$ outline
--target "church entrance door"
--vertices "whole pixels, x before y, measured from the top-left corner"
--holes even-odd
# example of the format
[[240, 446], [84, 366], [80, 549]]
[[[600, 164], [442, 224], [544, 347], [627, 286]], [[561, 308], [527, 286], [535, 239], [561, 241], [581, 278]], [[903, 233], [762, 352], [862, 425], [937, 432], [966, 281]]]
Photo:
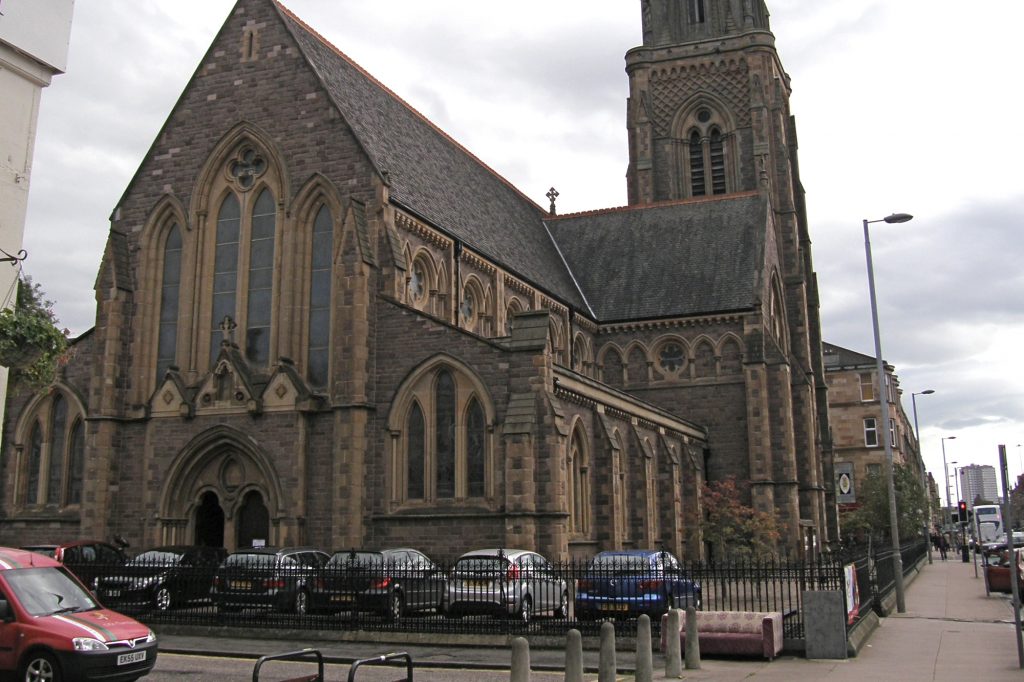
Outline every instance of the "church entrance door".
[[245, 496], [237, 514], [237, 548], [251, 547], [255, 544], [268, 544], [269, 536], [269, 514], [260, 492], [250, 491]]
[[195, 510], [194, 524], [195, 532], [194, 543], [201, 546], [224, 547], [224, 528], [225, 516], [216, 493], [207, 491], [202, 496], [200, 505]]

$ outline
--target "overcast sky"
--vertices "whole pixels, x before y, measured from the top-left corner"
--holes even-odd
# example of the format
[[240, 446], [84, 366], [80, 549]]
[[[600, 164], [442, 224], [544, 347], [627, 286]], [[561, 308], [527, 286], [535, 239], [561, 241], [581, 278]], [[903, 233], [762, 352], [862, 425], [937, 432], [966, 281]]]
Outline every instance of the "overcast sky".
[[[1000, 0], [969, 4], [948, 0], [768, 0], [777, 46], [793, 84], [792, 107], [798, 122], [801, 173], [807, 199], [826, 341], [874, 355], [861, 220], [909, 211], [916, 219], [903, 225], [873, 224], [871, 234], [884, 357], [897, 368], [909, 414], [912, 391], [936, 390], [917, 402], [926, 463], [942, 486], [941, 436], [950, 462], [997, 464], [997, 443], [1007, 444], [1011, 477], [1024, 471], [1024, 316], [1024, 248], [1019, 235], [1024, 224], [1023, 137], [1020, 132], [1019, 26], [1024, 25], [1024, 1]], [[457, 0], [287, 0], [290, 9], [539, 204], [550, 185], [558, 188], [560, 214], [626, 204], [625, 51], [641, 43], [639, 0], [519, 0], [508, 2]], [[76, 334], [91, 328], [95, 312], [93, 286], [114, 206], [231, 8], [234, 0], [77, 0], [67, 74], [58, 76], [43, 94], [25, 238], [26, 270], [55, 301], [60, 320]]]

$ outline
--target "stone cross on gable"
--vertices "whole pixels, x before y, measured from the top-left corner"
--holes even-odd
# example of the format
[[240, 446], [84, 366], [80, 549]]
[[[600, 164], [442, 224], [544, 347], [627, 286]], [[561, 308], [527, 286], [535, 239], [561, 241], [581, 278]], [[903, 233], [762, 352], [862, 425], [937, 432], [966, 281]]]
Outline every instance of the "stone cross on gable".
[[237, 325], [229, 315], [225, 315], [225, 316], [219, 325], [223, 337], [221, 343], [222, 346], [230, 346], [234, 344], [234, 331], [237, 327]]
[[550, 201], [550, 208], [549, 210], [551, 215], [556, 215], [556, 200], [560, 193], [552, 186], [546, 194]]

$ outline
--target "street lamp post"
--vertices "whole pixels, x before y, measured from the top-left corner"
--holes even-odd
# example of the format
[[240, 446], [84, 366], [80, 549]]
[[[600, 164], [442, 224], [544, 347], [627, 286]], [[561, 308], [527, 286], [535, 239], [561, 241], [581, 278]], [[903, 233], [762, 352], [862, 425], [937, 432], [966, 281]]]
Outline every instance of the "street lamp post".
[[[958, 501], [958, 524], [960, 528], [961, 550], [962, 562], [967, 563], [970, 561], [969, 556], [969, 551], [967, 545], [966, 531], [967, 523], [966, 519], [959, 516], [959, 502], [961, 498], [961, 491], [960, 491], [958, 470], [962, 472], [963, 466], [960, 467], [954, 467], [954, 474], [956, 494], [956, 498]], [[967, 507], [965, 504], [964, 513], [965, 517], [967, 513]]]
[[890, 533], [892, 537], [893, 563], [897, 609], [900, 614], [906, 611], [901, 553], [894, 479], [894, 467], [888, 402], [889, 398], [886, 384], [880, 336], [869, 232], [869, 224], [878, 222], [895, 223], [903, 223], [913, 219], [912, 215], [904, 213], [895, 213], [882, 219], [870, 221], [864, 218], [863, 226], [875, 349], [883, 431], [886, 462], [886, 474], [889, 500], [890, 522]]
[[946, 460], [945, 441], [956, 439], [956, 436], [950, 436], [946, 437], [942, 437], [941, 440], [944, 468], [944, 483], [946, 502], [946, 506], [945, 523], [946, 527], [951, 526], [951, 505], [948, 482], [949, 478], [948, 465]]
[[915, 438], [917, 443], [918, 454], [921, 464], [921, 478], [927, 511], [923, 523], [923, 530], [924, 540], [928, 548], [928, 558], [929, 564], [933, 564], [932, 545], [930, 540], [929, 527], [929, 523], [931, 516], [931, 510], [927, 483], [926, 472], [921, 448], [916, 405], [916, 395], [930, 395], [936, 392], [932, 389], [927, 389], [920, 392], [912, 393], [912, 406], [913, 410]]

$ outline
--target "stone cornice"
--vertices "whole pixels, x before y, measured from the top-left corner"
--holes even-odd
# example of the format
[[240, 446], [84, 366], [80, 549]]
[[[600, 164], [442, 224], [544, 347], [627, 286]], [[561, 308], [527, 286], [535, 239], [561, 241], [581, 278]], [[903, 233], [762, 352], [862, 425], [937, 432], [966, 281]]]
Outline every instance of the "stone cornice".
[[690, 327], [705, 325], [731, 323], [742, 323], [745, 313], [728, 313], [722, 314], [683, 318], [675, 318], [655, 320], [643, 320], [602, 324], [597, 325], [597, 334], [601, 335], [614, 333]]
[[452, 247], [453, 242], [428, 226], [405, 213], [396, 209], [395, 214], [395, 222], [396, 226], [401, 228], [408, 232], [419, 236], [428, 242], [442, 249], [446, 250]]

